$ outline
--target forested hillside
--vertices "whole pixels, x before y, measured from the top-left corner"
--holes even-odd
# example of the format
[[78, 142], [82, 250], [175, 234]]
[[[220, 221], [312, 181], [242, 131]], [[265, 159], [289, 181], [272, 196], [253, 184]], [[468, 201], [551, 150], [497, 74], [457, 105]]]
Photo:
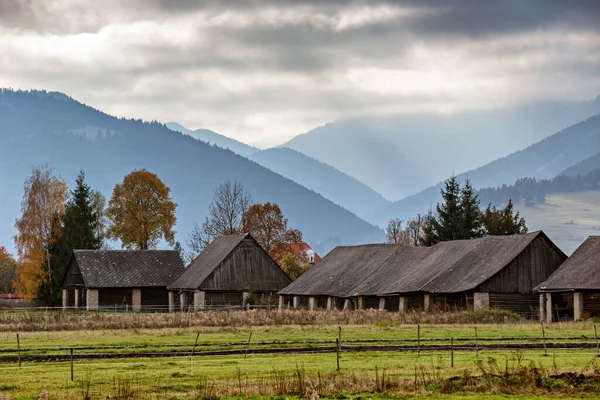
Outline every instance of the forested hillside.
[[296, 182], [321, 194], [325, 197], [360, 216], [363, 216], [390, 203], [379, 194], [369, 187], [348, 175], [343, 173], [328, 165], [292, 149], [284, 148], [272, 148], [255, 153], [249, 156], [250, 159]]
[[[523, 201], [526, 206], [544, 202], [548, 194], [553, 193], [572, 193], [595, 190], [600, 190], [600, 170], [598, 169], [586, 173], [582, 175], [568, 175], [562, 174], [550, 179], [523, 178], [518, 180], [512, 185], [502, 185], [501, 187], [480, 189], [478, 192], [481, 201], [483, 205], [490, 203], [498, 205], [508, 202], [509, 198], [515, 201]], [[600, 214], [600, 208], [597, 213]]]
[[[552, 179], [566, 169], [600, 152], [600, 115], [596, 115], [563, 130], [522, 150], [478, 168], [459, 175], [461, 181], [468, 177], [476, 188], [496, 187], [504, 184], [511, 185], [519, 179], [526, 177], [541, 179]], [[370, 220], [376, 223], [382, 224], [394, 217], [406, 218], [418, 212], [423, 213], [432, 205], [439, 201], [439, 189], [441, 183], [414, 195], [394, 203], [370, 216]], [[451, 175], [453, 171], [447, 171], [447, 176]], [[460, 156], [467, 156], [466, 153]]]
[[600, 169], [600, 153], [595, 155], [572, 166], [564, 170], [561, 174], [572, 176], [581, 175], [586, 174], [592, 171]]
[[134, 120], [117, 119], [60, 94], [40, 92], [18, 92], [3, 89], [0, 93], [0, 204], [0, 244], [11, 246], [15, 218], [19, 215], [24, 180], [34, 166], [47, 163], [72, 186], [79, 169], [85, 169], [87, 181], [109, 197], [114, 186], [128, 173], [135, 169], [145, 168], [157, 174], [172, 190], [172, 196], [179, 205], [177, 212], [176, 239], [182, 242], [194, 224], [204, 218], [215, 187], [225, 180], [241, 181], [257, 202], [271, 201], [278, 203], [292, 227], [300, 229], [309, 243], [321, 252], [326, 252], [336, 243], [350, 244], [383, 241], [383, 232], [314, 192], [230, 151], [209, 145], [185, 135], [170, 130], [160, 123]]

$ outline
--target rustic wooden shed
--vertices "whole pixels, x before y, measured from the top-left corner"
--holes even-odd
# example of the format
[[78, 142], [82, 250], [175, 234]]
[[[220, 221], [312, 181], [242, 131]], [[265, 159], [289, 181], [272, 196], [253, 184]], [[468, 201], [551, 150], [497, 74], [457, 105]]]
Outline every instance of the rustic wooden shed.
[[600, 236], [591, 236], [585, 240], [561, 267], [557, 270], [544, 282], [536, 288], [539, 293], [542, 312], [540, 318], [549, 322], [563, 320], [578, 320], [585, 319], [595, 316], [600, 316]]
[[538, 296], [532, 292], [534, 287], [545, 280], [568, 258], [543, 232], [539, 231], [524, 235], [502, 236], [490, 236], [478, 239], [443, 242], [431, 247], [413, 247], [397, 245], [371, 245], [339, 247], [330, 252], [324, 259], [286, 288], [280, 292], [284, 303], [300, 306], [307, 304], [311, 308], [323, 306], [330, 308], [374, 308], [404, 311], [411, 309], [436, 307], [441, 309], [494, 308], [508, 309], [529, 316], [537, 315], [539, 306]]
[[170, 290], [169, 303], [172, 311], [178, 308], [183, 311], [191, 309], [238, 307], [248, 304], [263, 305], [277, 304], [277, 292], [289, 284], [291, 280], [249, 233], [239, 235], [226, 235], [216, 238], [199, 256], [195, 258], [182, 274], [167, 288]]
[[177, 278], [184, 270], [183, 263], [177, 251], [171, 250], [74, 250], [67, 271], [62, 281], [63, 293], [63, 308], [84, 308], [88, 310], [153, 311], [166, 311], [168, 307], [168, 295], [167, 286]]

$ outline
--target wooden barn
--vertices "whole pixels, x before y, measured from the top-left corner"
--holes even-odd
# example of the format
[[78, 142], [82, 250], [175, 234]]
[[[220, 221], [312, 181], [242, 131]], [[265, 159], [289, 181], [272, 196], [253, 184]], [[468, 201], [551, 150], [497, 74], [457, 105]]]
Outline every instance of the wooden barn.
[[528, 316], [537, 316], [539, 305], [538, 296], [532, 292], [534, 288], [549, 277], [567, 258], [542, 231], [524, 235], [502, 236], [490, 236], [478, 239], [443, 242], [431, 247], [413, 247], [398, 245], [370, 245], [337, 247], [312, 268], [280, 292], [283, 306], [317, 308], [377, 308], [383, 310], [406, 311], [410, 309], [429, 309], [434, 308], [446, 310], [497, 308], [507, 309]]
[[569, 259], [544, 282], [536, 288], [540, 293], [540, 304], [543, 311], [540, 316], [541, 320], [545, 320], [548, 322], [564, 320], [576, 320], [587, 319], [594, 316], [600, 316], [600, 236], [591, 236], [569, 257]]
[[182, 274], [168, 287], [170, 291], [169, 302], [171, 312], [178, 308], [182, 311], [209, 308], [216, 308], [239, 307], [250, 304], [268, 306], [272, 304], [277, 305], [277, 292], [287, 286], [292, 281], [250, 234], [240, 235], [226, 235], [216, 238], [199, 256], [195, 258]]
[[184, 270], [183, 263], [177, 251], [171, 250], [74, 250], [67, 272], [63, 278], [62, 284], [63, 290], [63, 308], [69, 308], [93, 310], [144, 311], [167, 311], [169, 295], [166, 287], [177, 278]]

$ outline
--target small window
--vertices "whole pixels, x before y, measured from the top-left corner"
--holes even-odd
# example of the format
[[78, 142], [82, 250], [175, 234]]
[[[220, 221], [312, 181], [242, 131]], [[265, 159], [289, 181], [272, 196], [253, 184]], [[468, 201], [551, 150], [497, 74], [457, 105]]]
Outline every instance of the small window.
[[310, 257], [310, 263], [314, 263], [314, 257], [312, 254]]

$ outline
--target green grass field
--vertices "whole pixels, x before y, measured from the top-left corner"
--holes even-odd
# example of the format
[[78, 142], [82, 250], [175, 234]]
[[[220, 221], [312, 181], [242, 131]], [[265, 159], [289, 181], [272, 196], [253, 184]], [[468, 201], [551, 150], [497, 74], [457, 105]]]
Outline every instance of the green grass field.
[[[338, 325], [269, 325], [257, 326], [103, 330], [37, 331], [19, 333], [23, 362], [20, 368], [17, 363], [16, 332], [0, 332], [0, 356], [15, 357], [9, 362], [0, 363], [0, 394], [9, 399], [65, 398], [70, 399], [140, 399], [144, 398], [174, 399], [263, 396], [281, 398], [293, 397], [380, 398], [388, 396], [423, 397], [440, 399], [463, 398], [508, 398], [545, 398], [549, 396], [565, 398], [596, 398], [600, 392], [600, 384], [589, 383], [574, 384], [552, 376], [567, 372], [596, 375], [596, 348], [548, 351], [546, 356], [542, 349], [513, 351], [500, 350], [472, 351], [453, 351], [454, 367], [450, 350], [401, 352], [395, 351], [342, 352], [338, 373], [335, 353], [263, 354], [204, 356], [203, 351], [221, 348], [245, 349], [251, 331], [250, 349], [262, 347], [332, 346], [338, 334]], [[422, 343], [448, 344], [450, 337], [457, 343], [474, 343], [476, 326], [479, 343], [510, 337], [510, 342], [541, 343], [541, 326], [536, 323], [445, 325], [420, 325]], [[395, 344], [414, 344], [417, 338], [417, 326], [392, 323], [384, 319], [373, 324], [357, 325], [342, 325], [343, 346], [348, 347], [363, 343], [378, 345]], [[196, 354], [191, 361], [189, 355], [152, 358], [115, 358], [99, 360], [75, 360], [73, 383], [70, 362], [32, 362], [27, 357], [53, 354], [68, 355], [71, 347], [78, 354], [96, 354], [117, 355], [123, 352], [148, 352], [167, 349], [191, 349], [199, 333]], [[594, 343], [594, 329], [591, 323], [559, 323], [546, 327], [547, 342], [575, 341]], [[485, 369], [497, 372], [498, 377], [479, 379]], [[533, 375], [544, 382], [539, 388], [529, 382]], [[506, 373], [518, 381], [502, 382]], [[535, 370], [527, 369], [535, 364]]]

